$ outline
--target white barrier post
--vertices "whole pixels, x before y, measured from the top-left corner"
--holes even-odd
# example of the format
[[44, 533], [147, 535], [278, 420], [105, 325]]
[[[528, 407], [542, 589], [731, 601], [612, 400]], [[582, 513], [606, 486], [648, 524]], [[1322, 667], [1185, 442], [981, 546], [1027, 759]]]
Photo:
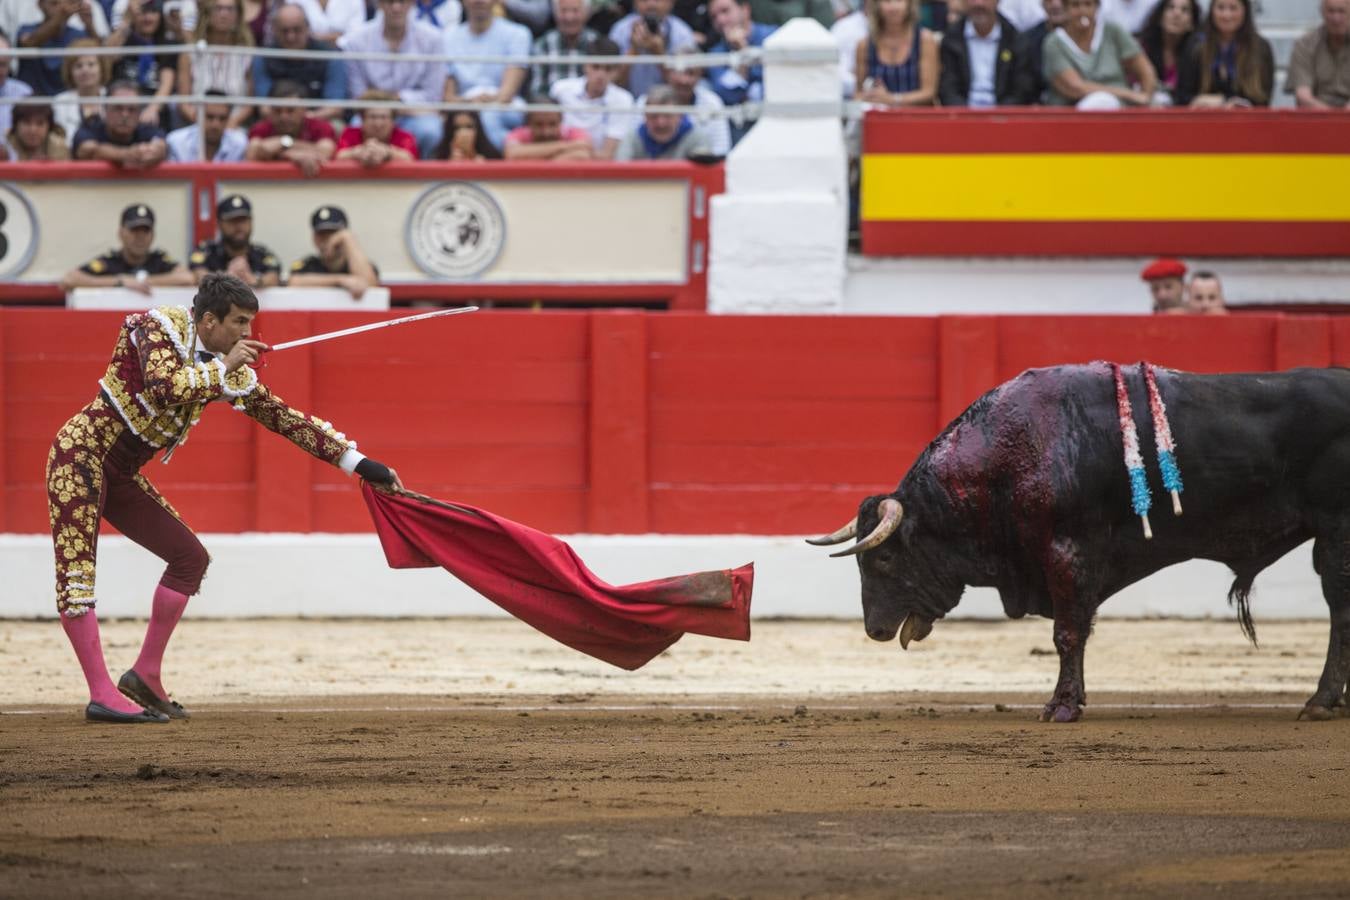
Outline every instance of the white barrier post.
[[726, 160], [726, 192], [712, 198], [708, 310], [715, 313], [822, 313], [842, 310], [847, 236], [847, 158], [842, 126], [837, 47], [829, 32], [813, 19], [797, 18], [783, 25], [764, 45], [765, 112]]

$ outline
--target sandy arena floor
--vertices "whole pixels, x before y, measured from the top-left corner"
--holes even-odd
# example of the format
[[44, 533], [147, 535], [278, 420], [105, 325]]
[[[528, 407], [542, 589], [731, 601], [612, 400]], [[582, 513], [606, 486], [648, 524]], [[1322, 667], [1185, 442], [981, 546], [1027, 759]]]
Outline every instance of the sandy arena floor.
[[[519, 623], [504, 620], [187, 622], [172, 646], [165, 677], [195, 717], [189, 722], [132, 728], [86, 725], [78, 673], [57, 624], [0, 621], [0, 667], [7, 690], [0, 704], [0, 897], [355, 896], [615, 897], [908, 896], [1344, 897], [1350, 888], [1350, 719], [1312, 724], [1293, 720], [1322, 668], [1326, 623], [1265, 623], [1260, 650], [1247, 647], [1234, 623], [1102, 621], [1087, 651], [1089, 710], [1080, 724], [1044, 726], [1033, 719], [1057, 672], [1048, 622], [942, 624], [915, 652], [867, 642], [858, 623], [758, 622], [750, 645], [687, 637], [639, 673], [623, 673], [558, 646]], [[114, 621], [105, 626], [105, 649], [116, 674], [135, 657], [144, 624]]]

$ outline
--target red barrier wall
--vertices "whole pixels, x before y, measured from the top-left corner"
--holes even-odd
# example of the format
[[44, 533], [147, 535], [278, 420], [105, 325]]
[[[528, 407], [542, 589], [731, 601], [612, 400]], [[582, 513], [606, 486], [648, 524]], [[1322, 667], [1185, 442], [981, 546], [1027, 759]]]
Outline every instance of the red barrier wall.
[[[260, 374], [288, 402], [334, 421], [372, 455], [396, 466], [411, 488], [488, 508], [552, 532], [796, 534], [828, 529], [847, 518], [863, 495], [891, 489], [927, 441], [981, 392], [1028, 367], [1104, 358], [1127, 362], [1139, 359], [1199, 371], [1265, 370], [1350, 363], [1350, 319], [1316, 316], [1144, 317], [723, 317], [614, 311], [526, 313], [496, 310], [282, 352]], [[211, 408], [168, 467], [152, 461], [146, 471], [195, 527], [207, 531], [368, 531], [369, 520], [352, 481], [225, 407]], [[51, 438], [63, 421], [93, 397], [123, 315], [115, 313], [0, 309], [0, 436], [6, 485], [0, 497], [0, 532], [39, 533], [47, 529], [43, 469]], [[262, 339], [274, 342], [370, 321], [369, 314], [272, 312], [257, 320]]]

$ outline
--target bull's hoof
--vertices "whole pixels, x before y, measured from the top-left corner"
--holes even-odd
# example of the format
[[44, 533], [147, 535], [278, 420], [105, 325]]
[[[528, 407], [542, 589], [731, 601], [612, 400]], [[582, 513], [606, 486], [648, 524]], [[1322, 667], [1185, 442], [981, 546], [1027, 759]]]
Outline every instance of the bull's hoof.
[[1318, 704], [1309, 703], [1298, 713], [1297, 720], [1322, 721], [1346, 717], [1347, 713], [1346, 707], [1341, 705], [1329, 707]]
[[1075, 704], [1056, 703], [1052, 701], [1046, 705], [1040, 716], [1040, 722], [1046, 722], [1067, 723], [1077, 721], [1082, 715], [1082, 706]]

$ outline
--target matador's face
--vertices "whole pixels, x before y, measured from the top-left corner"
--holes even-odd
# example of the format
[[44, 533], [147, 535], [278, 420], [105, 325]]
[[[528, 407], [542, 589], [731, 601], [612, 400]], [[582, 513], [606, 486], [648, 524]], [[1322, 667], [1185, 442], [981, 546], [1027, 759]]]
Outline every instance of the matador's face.
[[219, 319], [210, 311], [205, 313], [198, 325], [198, 334], [207, 350], [214, 353], [227, 353], [240, 340], [251, 336], [251, 323], [257, 312], [243, 309], [233, 303], [229, 312], [223, 319]]

